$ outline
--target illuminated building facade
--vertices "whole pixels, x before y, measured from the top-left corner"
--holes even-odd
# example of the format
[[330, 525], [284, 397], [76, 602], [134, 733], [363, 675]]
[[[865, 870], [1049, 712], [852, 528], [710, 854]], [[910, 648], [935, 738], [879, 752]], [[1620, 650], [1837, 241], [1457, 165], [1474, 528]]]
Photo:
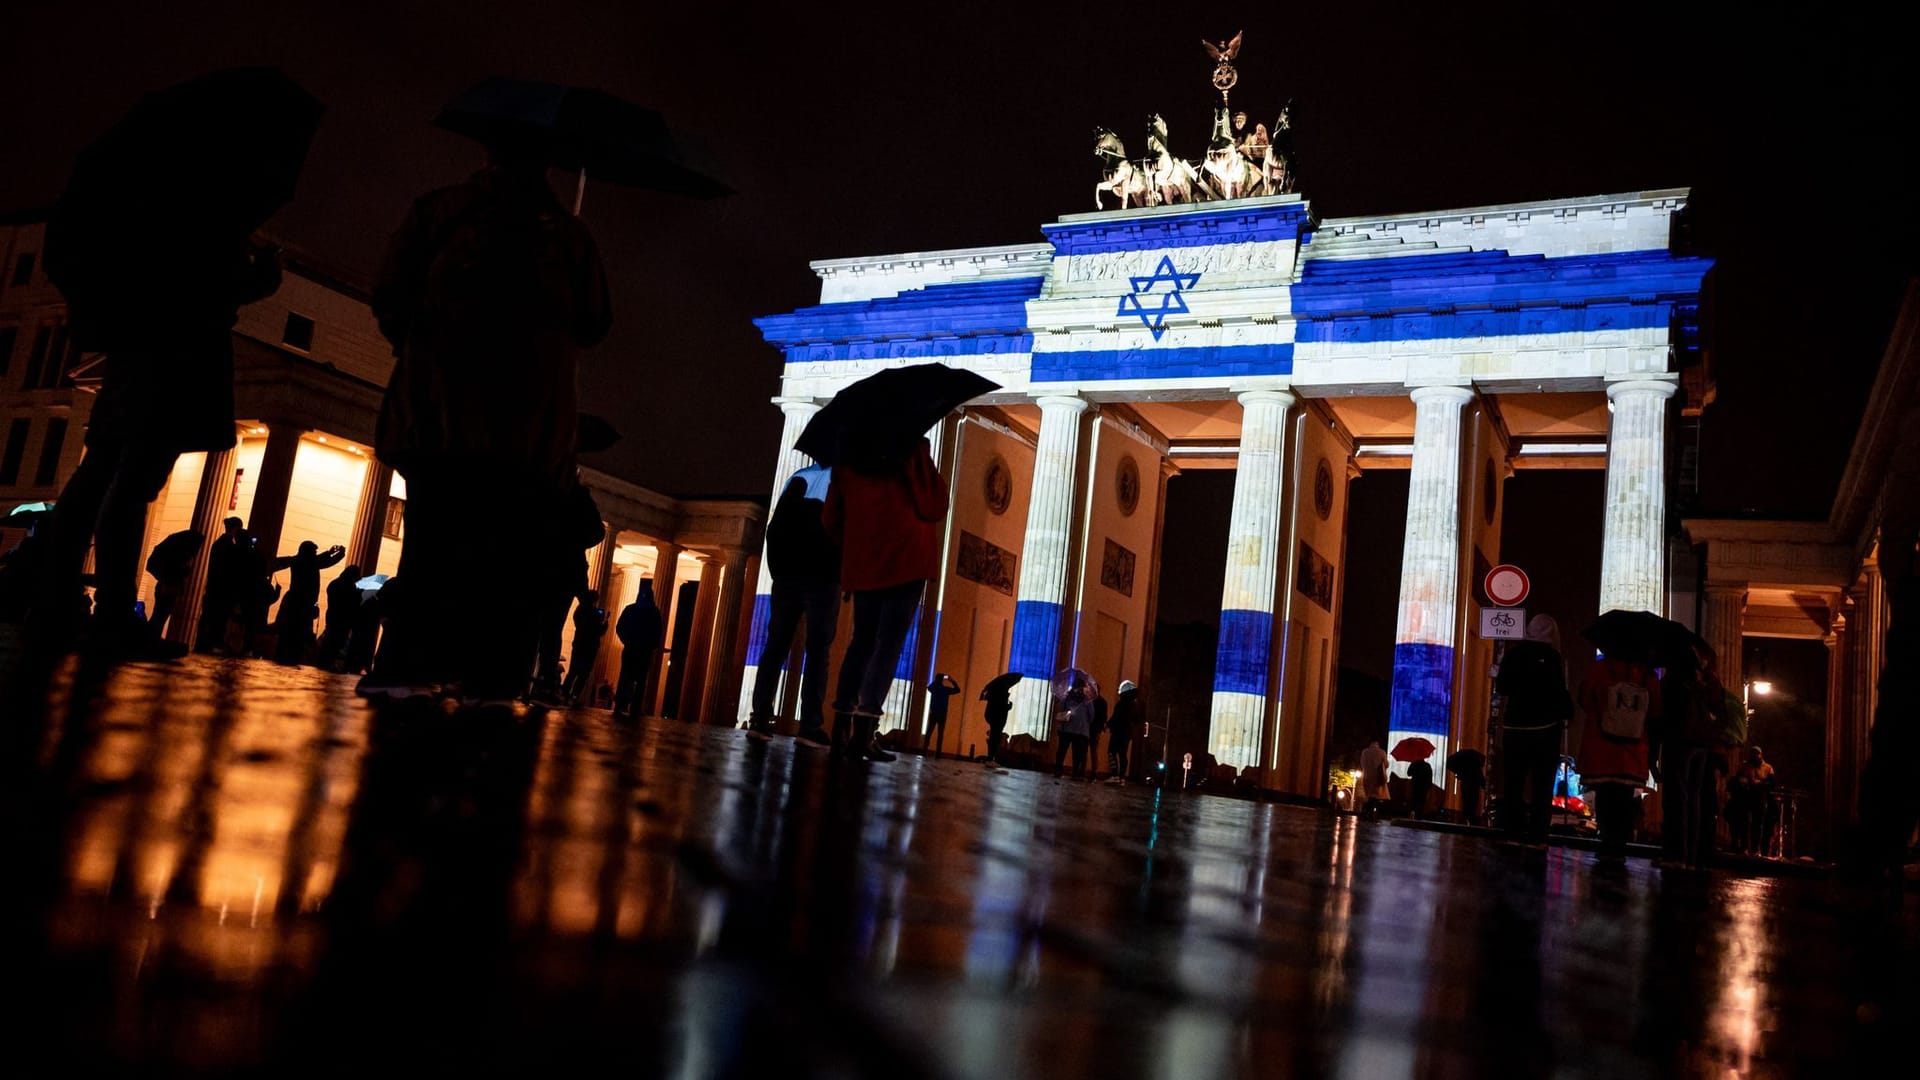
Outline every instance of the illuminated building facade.
[[[1071, 663], [1106, 686], [1144, 678], [1152, 647], [1166, 478], [1183, 469], [1236, 469], [1207, 750], [1261, 787], [1318, 796], [1340, 633], [1348, 483], [1363, 468], [1411, 471], [1395, 652], [1390, 738], [1421, 735], [1438, 744], [1437, 776], [1449, 747], [1485, 747], [1490, 643], [1476, 637], [1480, 577], [1500, 560], [1501, 483], [1516, 467], [1606, 470], [1602, 608], [1668, 610], [1670, 445], [1681, 413], [1699, 410], [1685, 373], [1699, 366], [1697, 312], [1708, 262], [1673, 241], [1688, 192], [1665, 190], [1429, 212], [1318, 220], [1304, 197], [1288, 194], [1071, 214], [1041, 228], [1042, 243], [816, 261], [821, 303], [758, 321], [785, 361], [778, 404], [787, 421], [773, 491], [806, 459], [792, 449], [808, 418], [840, 388], [886, 367], [934, 361], [975, 370], [1002, 385], [929, 433], [953, 493], [944, 569], [898, 670], [887, 726], [917, 727], [929, 671], [950, 672], [962, 686], [957, 746], [985, 742], [978, 688], [1004, 669], [1023, 673], [1008, 733], [1049, 737], [1048, 675]], [[762, 575], [751, 656], [757, 652], [769, 583]]]
[[[365, 288], [310, 258], [289, 251], [283, 285], [274, 295], [242, 309], [234, 331], [237, 432], [232, 450], [184, 455], [148, 515], [147, 545], [187, 527], [215, 538], [225, 517], [239, 516], [266, 552], [291, 555], [302, 540], [347, 548], [346, 561], [370, 573], [395, 573], [404, 539], [405, 481], [370, 455], [375, 422], [394, 359], [369, 310]], [[765, 508], [751, 501], [677, 500], [594, 469], [581, 470], [606, 520], [607, 540], [588, 553], [591, 582], [614, 617], [649, 578], [673, 629], [654, 678], [653, 709], [690, 719], [729, 713], [733, 680], [708, 676], [736, 668], [745, 582], [757, 557]], [[32, 217], [0, 223], [0, 508], [55, 498], [80, 459], [88, 410], [90, 361], [71, 346], [64, 301], [43, 273], [44, 222]], [[507, 588], [516, 554], [510, 507], [498, 521], [474, 521], [474, 542], [499, 549], [501, 580], [474, 582], [475, 589]], [[168, 636], [190, 642], [197, 620], [204, 563], [192, 575]], [[606, 635], [590, 686], [610, 683], [621, 659], [618, 640]], [[153, 581], [142, 574], [142, 599], [151, 604]], [[0, 536], [0, 551], [19, 541], [18, 530]]]

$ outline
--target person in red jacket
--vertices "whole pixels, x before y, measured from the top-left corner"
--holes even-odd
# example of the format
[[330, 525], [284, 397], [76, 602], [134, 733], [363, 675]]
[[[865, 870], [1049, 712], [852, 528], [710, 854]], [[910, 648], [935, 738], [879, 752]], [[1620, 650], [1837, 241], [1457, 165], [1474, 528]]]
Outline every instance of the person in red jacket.
[[879, 748], [875, 739], [884, 701], [927, 582], [941, 571], [942, 526], [949, 506], [946, 484], [932, 458], [929, 444], [923, 437], [904, 455], [873, 455], [834, 469], [821, 524], [841, 547], [841, 587], [853, 596], [854, 614], [851, 638], [835, 687], [836, 728], [847, 732], [846, 752], [851, 757], [890, 762], [894, 757]]
[[1578, 761], [1584, 778], [1596, 789], [1595, 815], [1600, 835], [1600, 855], [1617, 857], [1624, 854], [1627, 841], [1633, 829], [1637, 795], [1650, 775], [1649, 717], [1659, 717], [1661, 706], [1659, 678], [1645, 656], [1617, 649], [1590, 666], [1578, 701], [1586, 722]]

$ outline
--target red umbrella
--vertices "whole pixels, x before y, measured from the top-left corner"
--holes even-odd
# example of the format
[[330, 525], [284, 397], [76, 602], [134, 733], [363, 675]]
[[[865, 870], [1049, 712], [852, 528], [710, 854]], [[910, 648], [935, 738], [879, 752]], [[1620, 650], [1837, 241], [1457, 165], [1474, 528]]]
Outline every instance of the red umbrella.
[[1424, 738], [1416, 736], [1403, 739], [1392, 748], [1391, 755], [1394, 759], [1408, 762], [1424, 760], [1432, 755], [1436, 749], [1435, 744]]

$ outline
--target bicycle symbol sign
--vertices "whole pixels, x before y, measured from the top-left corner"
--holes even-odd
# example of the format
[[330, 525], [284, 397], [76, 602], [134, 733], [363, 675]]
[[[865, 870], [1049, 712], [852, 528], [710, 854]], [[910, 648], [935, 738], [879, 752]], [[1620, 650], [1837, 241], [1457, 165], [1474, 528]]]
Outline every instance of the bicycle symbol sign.
[[1479, 634], [1483, 639], [1517, 640], [1525, 637], [1526, 612], [1516, 608], [1489, 608], [1481, 610]]

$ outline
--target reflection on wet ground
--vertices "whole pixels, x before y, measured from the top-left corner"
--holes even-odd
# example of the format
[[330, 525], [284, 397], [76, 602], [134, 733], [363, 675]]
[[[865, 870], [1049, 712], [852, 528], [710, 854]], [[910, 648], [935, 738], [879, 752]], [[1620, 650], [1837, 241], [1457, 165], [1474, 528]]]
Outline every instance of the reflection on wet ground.
[[79, 676], [67, 668], [4, 701], [7, 996], [30, 1073], [157, 1072], [522, 1071], [609, 1061], [637, 1076], [1620, 1076], [1659, 1073], [1781, 1075], [1869, 1060], [1880, 1041], [1899, 1047], [1917, 1014], [1915, 904], [1852, 896], [1829, 881], [1751, 880], [1601, 863], [1587, 851], [1534, 851], [1295, 808], [990, 772], [948, 759], [849, 768], [783, 739], [758, 745], [731, 731], [570, 711], [488, 720], [423, 709], [374, 715], [342, 678], [255, 662], [201, 660]]

